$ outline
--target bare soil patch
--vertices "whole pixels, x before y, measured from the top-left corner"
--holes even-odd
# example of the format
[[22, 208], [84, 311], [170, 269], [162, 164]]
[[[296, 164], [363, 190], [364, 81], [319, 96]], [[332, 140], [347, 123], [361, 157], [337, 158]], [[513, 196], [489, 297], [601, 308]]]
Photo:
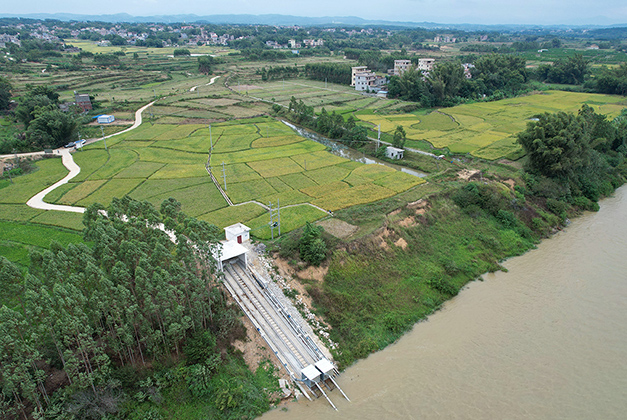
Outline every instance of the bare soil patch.
[[[403, 227], [409, 227], [414, 226], [417, 224], [415, 218], [411, 216], [410, 216], [406, 218], [397, 223]], [[426, 210], [422, 209], [418, 209], [423, 212]]]
[[477, 169], [464, 169], [458, 172], [458, 177], [463, 180], [468, 181], [479, 178], [481, 173], [481, 171]]
[[406, 241], [402, 238], [399, 238], [394, 244], [395, 246], [400, 247], [404, 250], [405, 250], [408, 245]]
[[243, 316], [241, 319], [246, 329], [247, 336], [246, 341], [236, 340], [233, 343], [234, 347], [242, 352], [245, 361], [251, 371], [254, 373], [262, 361], [266, 360], [270, 360], [277, 369], [279, 376], [285, 379], [289, 379], [289, 376], [284, 369], [281, 368], [282, 365], [267, 343], [261, 336], [247, 316]]
[[513, 190], [516, 184], [514, 180], [512, 179], [508, 179], [501, 181], [505, 184], [508, 185], [511, 190]]
[[341, 239], [345, 239], [355, 233], [358, 229], [358, 227], [341, 220], [333, 218], [318, 222], [317, 224], [325, 229], [325, 231], [334, 236]]

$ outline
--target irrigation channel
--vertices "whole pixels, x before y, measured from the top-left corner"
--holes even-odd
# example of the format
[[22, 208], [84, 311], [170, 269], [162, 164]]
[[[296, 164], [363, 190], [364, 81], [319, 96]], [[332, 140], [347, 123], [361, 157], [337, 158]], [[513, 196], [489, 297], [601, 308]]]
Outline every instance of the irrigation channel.
[[[340, 143], [303, 128], [294, 125], [284, 120], [280, 120], [286, 125], [296, 132], [300, 136], [317, 142], [326, 146], [329, 148], [329, 152], [337, 156], [361, 163], [366, 164], [376, 164], [383, 165], [408, 174], [421, 178], [427, 175], [424, 173], [386, 162], [366, 155], [362, 152], [350, 148]], [[434, 157], [435, 155], [428, 154]], [[423, 152], [421, 152], [427, 154], [429, 153]]]

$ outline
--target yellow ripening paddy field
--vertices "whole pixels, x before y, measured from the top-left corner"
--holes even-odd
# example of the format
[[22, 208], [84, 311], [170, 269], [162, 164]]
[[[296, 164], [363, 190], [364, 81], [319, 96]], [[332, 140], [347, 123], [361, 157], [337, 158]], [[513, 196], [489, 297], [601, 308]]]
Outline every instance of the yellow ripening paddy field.
[[437, 148], [446, 148], [455, 153], [469, 153], [474, 156], [490, 160], [498, 159], [518, 152], [521, 148], [516, 142], [516, 134], [524, 130], [529, 120], [540, 113], [563, 111], [575, 114], [585, 103], [597, 112], [613, 117], [617, 116], [627, 105], [627, 101], [624, 97], [607, 95], [554, 91], [546, 91], [515, 98], [496, 101], [461, 105], [434, 111], [427, 115], [402, 114], [398, 115], [377, 115], [373, 113], [356, 113], [357, 117], [376, 126], [381, 124], [381, 130], [391, 134], [398, 125], [403, 126], [407, 134], [407, 146], [412, 147], [412, 141], [426, 140]]

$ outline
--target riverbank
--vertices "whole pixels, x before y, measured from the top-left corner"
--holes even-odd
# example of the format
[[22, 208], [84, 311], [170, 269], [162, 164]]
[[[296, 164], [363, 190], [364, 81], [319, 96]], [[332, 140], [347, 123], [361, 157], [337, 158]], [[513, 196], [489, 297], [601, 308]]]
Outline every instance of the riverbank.
[[332, 412], [323, 401], [290, 403], [285, 411], [275, 410], [265, 415], [263, 419], [369, 419], [392, 418], [438, 419], [445, 418], [478, 419], [500, 418], [517, 419], [621, 419], [627, 409], [626, 388], [627, 369], [622, 361], [627, 355], [627, 330], [623, 327], [627, 321], [627, 284], [624, 279], [627, 268], [627, 225], [623, 216], [627, 210], [627, 187], [621, 187], [613, 197], [602, 200], [600, 212], [588, 212], [573, 221], [567, 228], [541, 243], [533, 250], [503, 263], [507, 270], [482, 276], [482, 281], [469, 283], [462, 292], [392, 345], [344, 370], [339, 383], [351, 397], [351, 404], [337, 399], [339, 412]]

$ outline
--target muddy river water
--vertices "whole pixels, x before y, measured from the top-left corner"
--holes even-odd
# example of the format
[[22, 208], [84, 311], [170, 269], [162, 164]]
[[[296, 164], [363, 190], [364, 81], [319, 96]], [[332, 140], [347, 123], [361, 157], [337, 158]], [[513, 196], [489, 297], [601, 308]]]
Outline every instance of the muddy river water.
[[511, 259], [503, 264], [509, 271], [486, 275], [483, 281], [472, 282], [454, 299], [394, 344], [347, 369], [339, 378], [339, 384], [353, 401], [347, 403], [336, 390], [330, 395], [340, 411], [335, 412], [324, 399], [311, 402], [303, 400], [265, 414], [265, 419], [627, 419], [627, 187], [623, 187], [611, 198], [604, 200], [598, 213], [589, 213], [574, 220], [570, 226], [523, 256]]

